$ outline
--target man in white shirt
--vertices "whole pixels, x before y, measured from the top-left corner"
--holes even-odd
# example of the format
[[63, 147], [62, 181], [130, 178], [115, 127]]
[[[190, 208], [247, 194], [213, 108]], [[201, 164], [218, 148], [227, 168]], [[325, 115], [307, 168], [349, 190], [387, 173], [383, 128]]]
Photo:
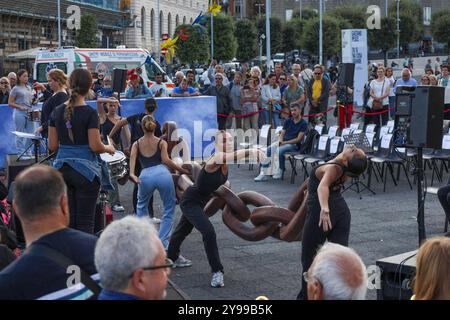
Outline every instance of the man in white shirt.
[[169, 95], [169, 93], [166, 87], [162, 82], [163, 76], [160, 74], [156, 74], [155, 79], [155, 81], [149, 89], [150, 89], [150, 91], [154, 97], [168, 97]]

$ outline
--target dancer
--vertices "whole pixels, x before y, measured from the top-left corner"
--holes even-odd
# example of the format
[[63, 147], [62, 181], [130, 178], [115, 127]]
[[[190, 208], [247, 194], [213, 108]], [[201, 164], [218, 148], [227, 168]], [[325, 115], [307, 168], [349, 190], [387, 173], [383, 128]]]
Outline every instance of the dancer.
[[[99, 117], [101, 135], [102, 139], [105, 144], [112, 144], [117, 150], [123, 147], [124, 149], [129, 147], [128, 144], [130, 140], [130, 132], [128, 126], [125, 126], [118, 130], [108, 141], [108, 136], [116, 123], [120, 121], [123, 118], [117, 114], [120, 107], [119, 101], [113, 97], [108, 98], [97, 98], [97, 109]], [[125, 210], [120, 201], [118, 182], [118, 177], [111, 180], [114, 190], [108, 192], [108, 200], [111, 205], [111, 209], [116, 212], [124, 212]], [[106, 113], [104, 103], [106, 106], [107, 111]], [[123, 139], [126, 143], [121, 143]]]
[[[137, 215], [140, 217], [148, 216], [148, 206], [149, 198], [153, 196], [155, 189], [159, 192], [164, 204], [164, 212], [159, 231], [159, 236], [166, 250], [168, 246], [173, 223], [173, 218], [176, 202], [175, 188], [171, 174], [165, 165], [181, 173], [188, 173], [187, 171], [176, 164], [169, 158], [167, 151], [167, 143], [154, 135], [156, 124], [151, 116], [145, 116], [142, 120], [142, 128], [144, 132], [144, 136], [135, 142], [132, 146], [130, 164], [130, 177], [138, 186], [138, 192]], [[136, 163], [138, 159], [142, 169], [138, 177], [136, 174]]]
[[[131, 137], [131, 146], [136, 141], [142, 137], [143, 137], [144, 133], [142, 129], [142, 120], [146, 115], [150, 115], [154, 118], [153, 115], [157, 108], [157, 104], [155, 98], [148, 98], [144, 100], [144, 112], [133, 115], [126, 118], [123, 118], [117, 122], [109, 134], [111, 140], [119, 129], [127, 125], [131, 126], [130, 127]], [[153, 196], [149, 200], [149, 215], [153, 223], [159, 223], [160, 219], [154, 217], [153, 202]], [[133, 191], [133, 206], [135, 214], [137, 211], [137, 200], [138, 188], [135, 184]], [[156, 124], [156, 128], [153, 134], [157, 137], [161, 137], [162, 133], [161, 131], [161, 127], [158, 121], [154, 119], [154, 121]], [[140, 165], [138, 161], [136, 164], [136, 175], [139, 175], [140, 171]], [[130, 149], [124, 148], [125, 155], [130, 156]]]
[[[302, 252], [301, 259], [303, 268], [303, 272], [307, 272], [319, 248], [326, 240], [346, 246], [348, 246], [351, 216], [350, 211], [340, 191], [342, 186], [348, 177], [353, 177], [358, 176], [366, 170], [367, 166], [367, 158], [364, 152], [353, 145], [347, 145], [342, 152], [332, 160], [324, 164], [314, 167], [311, 171], [308, 187], [307, 210], [307, 215], [303, 231], [302, 244]], [[307, 285], [304, 279], [302, 281], [302, 287], [297, 299], [307, 299]]]
[[100, 165], [98, 154], [103, 153], [115, 154], [114, 146], [102, 144], [99, 128], [99, 119], [96, 111], [87, 105], [85, 100], [92, 85], [92, 76], [88, 70], [79, 68], [72, 71], [69, 81], [71, 92], [70, 99], [66, 103], [56, 107], [50, 118], [48, 133], [49, 150], [58, 152], [54, 165], [62, 174], [67, 187], [70, 213], [70, 227], [76, 229], [93, 234], [94, 228], [96, 202], [99, 194], [100, 186], [113, 187], [108, 183], [107, 168]]
[[223, 273], [224, 269], [220, 260], [215, 231], [213, 226], [203, 209], [213, 192], [226, 182], [228, 178], [228, 163], [251, 157], [251, 159], [262, 160], [266, 157], [263, 152], [257, 149], [248, 149], [232, 152], [234, 145], [234, 141], [231, 134], [220, 130], [216, 136], [216, 148], [217, 152], [210, 157], [199, 174], [196, 182], [185, 191], [180, 202], [180, 207], [183, 214], [177, 227], [171, 237], [168, 250], [168, 257], [175, 262], [174, 267], [182, 267], [176, 263], [178, 258], [181, 245], [184, 240], [191, 232], [194, 227], [202, 234], [205, 249], [212, 273], [211, 287], [224, 287]]

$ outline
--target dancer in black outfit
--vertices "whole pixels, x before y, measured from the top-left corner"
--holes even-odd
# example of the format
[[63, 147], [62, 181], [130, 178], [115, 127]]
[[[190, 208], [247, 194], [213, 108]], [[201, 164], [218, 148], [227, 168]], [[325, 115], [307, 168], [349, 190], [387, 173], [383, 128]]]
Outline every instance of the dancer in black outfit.
[[[342, 152], [334, 159], [324, 164], [314, 167], [311, 172], [308, 186], [307, 209], [307, 215], [303, 231], [302, 242], [302, 252], [301, 259], [304, 272], [308, 271], [320, 246], [324, 244], [326, 240], [346, 246], [348, 246], [351, 216], [350, 211], [340, 191], [342, 186], [348, 177], [353, 177], [358, 176], [366, 170], [367, 166], [367, 159], [363, 151], [352, 145], [347, 145]], [[307, 286], [306, 281], [302, 278], [302, 287], [297, 299], [307, 299]]]
[[240, 150], [232, 152], [226, 150], [233, 150], [234, 144], [233, 137], [224, 131], [219, 131], [216, 137], [216, 150], [219, 150], [208, 160], [202, 169], [195, 183], [185, 191], [180, 202], [180, 207], [183, 213], [179, 223], [176, 228], [171, 237], [168, 249], [168, 258], [175, 262], [178, 258], [181, 245], [184, 240], [191, 232], [194, 227], [202, 234], [205, 249], [210, 266], [213, 274], [211, 284], [212, 287], [224, 287], [223, 274], [223, 268], [220, 258], [216, 238], [216, 234], [213, 226], [209, 219], [203, 211], [204, 206], [210, 198], [212, 193], [227, 181], [228, 177], [228, 167], [227, 163], [243, 159], [251, 156], [259, 161], [265, 159], [265, 154], [261, 151], [257, 149], [252, 149]]

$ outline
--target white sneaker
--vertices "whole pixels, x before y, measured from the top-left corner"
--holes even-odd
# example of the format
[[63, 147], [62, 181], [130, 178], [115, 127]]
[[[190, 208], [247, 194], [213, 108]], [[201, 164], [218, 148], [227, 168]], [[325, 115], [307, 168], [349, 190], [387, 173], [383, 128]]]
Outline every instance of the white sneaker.
[[223, 287], [224, 287], [224, 282], [223, 273], [220, 271], [218, 272], [213, 273], [211, 282], [211, 286], [216, 288]]
[[281, 179], [283, 175], [283, 171], [279, 169], [278, 169], [273, 176], [273, 179]]
[[125, 210], [123, 206], [119, 204], [115, 204], [111, 209], [113, 210], [111, 211], [118, 212], [124, 212]]
[[254, 178], [254, 181], [258, 182], [263, 181], [267, 181], [268, 179], [266, 175], [265, 176], [264, 172], [261, 172], [258, 176]]
[[160, 224], [161, 222], [161, 220], [157, 218], [153, 217], [154, 218], [150, 218], [150, 221], [154, 224]]
[[179, 255], [178, 259], [174, 262], [173, 267], [174, 268], [179, 268], [188, 267], [192, 266], [192, 261], [188, 259], [187, 259], [181, 255]]

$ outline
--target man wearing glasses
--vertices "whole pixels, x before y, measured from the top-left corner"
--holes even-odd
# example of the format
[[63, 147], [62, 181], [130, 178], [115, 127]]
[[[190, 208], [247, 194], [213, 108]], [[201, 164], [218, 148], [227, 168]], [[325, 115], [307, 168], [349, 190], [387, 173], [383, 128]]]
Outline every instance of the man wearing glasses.
[[215, 80], [215, 85], [209, 87], [205, 93], [205, 95], [212, 96], [217, 96], [217, 112], [218, 130], [225, 130], [226, 128], [227, 117], [232, 109], [232, 102], [229, 89], [224, 83], [225, 76], [220, 73], [216, 73], [214, 78]]
[[[309, 114], [318, 114], [323, 112], [327, 110], [328, 106], [329, 97], [329, 93], [331, 85], [329, 80], [323, 77], [323, 68], [319, 65], [314, 66], [314, 80], [309, 82], [307, 92], [307, 97], [310, 107]], [[309, 118], [311, 124], [314, 126], [321, 123], [326, 126], [327, 114], [325, 113], [322, 115], [315, 116]]]
[[99, 296], [99, 300], [159, 300], [165, 298], [168, 279], [173, 263], [170, 259], [166, 259], [166, 254], [155, 228], [149, 219], [128, 216], [110, 224], [101, 235], [97, 243], [95, 251], [95, 262], [103, 289]]

